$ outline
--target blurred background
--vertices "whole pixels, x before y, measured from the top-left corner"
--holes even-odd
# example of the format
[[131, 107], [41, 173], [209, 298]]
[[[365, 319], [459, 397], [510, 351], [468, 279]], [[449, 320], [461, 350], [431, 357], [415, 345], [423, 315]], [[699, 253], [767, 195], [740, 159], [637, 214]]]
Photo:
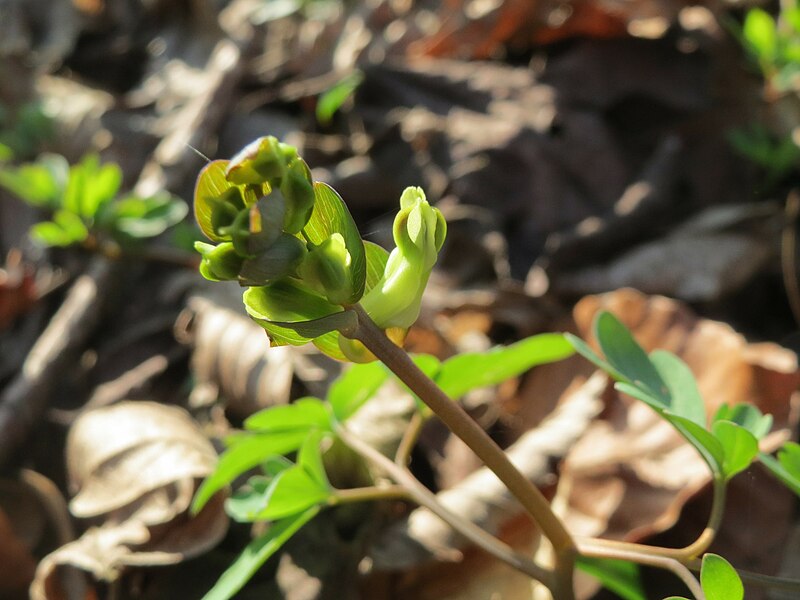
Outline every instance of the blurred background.
[[[400, 192], [418, 184], [448, 219], [448, 240], [406, 348], [443, 357], [548, 331], [587, 331], [599, 307], [613, 308], [647, 347], [668, 347], [693, 366], [710, 410], [726, 401], [749, 400], [775, 415], [777, 427], [795, 436], [800, 310], [796, 245], [800, 159], [800, 14], [794, 2], [640, 0], [0, 0], [0, 562], [0, 598], [38, 598], [200, 598], [250, 538], [249, 528], [228, 522], [219, 499], [193, 520], [186, 513], [195, 484], [212, 470], [220, 439], [256, 410], [310, 394], [322, 395], [341, 367], [306, 348], [271, 349], [262, 330], [244, 318], [238, 285], [206, 285], [191, 244], [201, 237], [191, 214], [194, 180], [208, 160], [228, 158], [258, 136], [272, 135], [297, 147], [317, 179], [331, 184], [347, 202], [365, 238], [388, 247]], [[652, 439], [653, 422], [634, 418], [625, 402], [606, 393], [603, 404], [561, 448], [549, 449], [551, 467], [536, 482], [563, 502], [568, 524], [585, 534], [680, 544], [694, 539], [708, 508], [707, 478], [674, 438]], [[386, 529], [411, 507], [392, 505], [351, 513], [340, 510], [294, 540], [256, 576], [241, 598], [529, 598], [527, 580], [467, 548], [460, 563], [416, 549], [413, 533]], [[800, 574], [796, 500], [753, 467], [736, 480], [718, 550], [737, 565], [767, 573]], [[536, 430], [592, 370], [572, 358], [465, 401], [472, 414], [505, 446]], [[414, 453], [414, 472], [436, 492], [456, 486], [480, 464], [447, 433], [430, 423]], [[536, 533], [513, 512], [495, 518], [503, 539], [525, 549]], [[682, 592], [658, 573], [641, 575], [649, 598]], [[580, 597], [614, 598], [587, 578]]]

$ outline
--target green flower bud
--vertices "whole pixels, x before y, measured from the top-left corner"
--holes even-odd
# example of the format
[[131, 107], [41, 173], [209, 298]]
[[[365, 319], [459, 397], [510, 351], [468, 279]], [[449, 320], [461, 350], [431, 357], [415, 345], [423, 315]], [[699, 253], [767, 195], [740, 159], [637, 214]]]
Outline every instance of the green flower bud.
[[202, 255], [202, 259], [200, 269], [201, 274], [207, 279], [213, 281], [235, 280], [238, 276], [244, 260], [238, 255], [231, 242], [223, 242], [216, 246], [202, 242], [195, 242], [195, 249]]
[[282, 232], [283, 223], [286, 210], [285, 201], [280, 194], [271, 194], [260, 199], [250, 208], [249, 217], [249, 236], [247, 245], [248, 255], [253, 256], [265, 251], [278, 239]]
[[232, 241], [234, 247], [239, 254], [244, 257], [251, 255], [248, 248], [250, 235], [250, 209], [242, 209], [236, 216], [230, 226], [219, 229], [219, 233]]
[[314, 207], [315, 197], [310, 169], [302, 159], [297, 158], [289, 164], [285, 175], [280, 184], [280, 191], [287, 202], [287, 210], [284, 222], [284, 228], [289, 233], [297, 233], [304, 227], [310, 218]]
[[334, 233], [331, 237], [311, 250], [305, 259], [300, 269], [300, 275], [305, 283], [323, 295], [333, 304], [344, 304], [353, 296], [353, 277], [351, 267], [351, 257], [346, 248], [344, 239], [340, 233]]
[[390, 254], [382, 278], [361, 300], [361, 305], [376, 323], [383, 328], [395, 327], [408, 328], [418, 319], [422, 295], [446, 235], [446, 223], [440, 211], [429, 205], [422, 190], [416, 187], [408, 187], [401, 196], [401, 209], [394, 221], [393, 234], [397, 246]]
[[236, 188], [229, 188], [219, 196], [215, 198], [209, 198], [208, 202], [211, 206], [211, 226], [214, 233], [223, 238], [230, 239], [228, 231], [236, 219], [242, 209], [244, 209], [244, 203], [240, 191]]
[[262, 286], [285, 277], [296, 274], [297, 268], [302, 262], [307, 253], [305, 243], [297, 238], [288, 234], [281, 234], [269, 248], [253, 257], [245, 259], [239, 272], [239, 280], [242, 285], [253, 286]]
[[266, 136], [258, 139], [249, 144], [230, 161], [226, 171], [226, 179], [232, 183], [242, 185], [252, 185], [266, 182], [279, 184], [285, 173], [287, 164], [298, 157], [295, 147], [280, 143], [274, 136]]

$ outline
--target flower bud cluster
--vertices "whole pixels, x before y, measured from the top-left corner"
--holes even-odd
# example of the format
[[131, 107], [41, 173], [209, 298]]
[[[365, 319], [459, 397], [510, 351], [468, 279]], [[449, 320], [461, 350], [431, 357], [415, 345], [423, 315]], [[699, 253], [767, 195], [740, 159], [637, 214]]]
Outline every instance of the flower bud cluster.
[[200, 176], [196, 201], [206, 218], [197, 217], [204, 231], [217, 245], [198, 242], [196, 247], [202, 256], [201, 273], [210, 280], [237, 280], [247, 286], [262, 285], [295, 274], [308, 253], [306, 242], [297, 236], [312, 215], [314, 204], [314, 189], [309, 167], [297, 155], [296, 149], [270, 136], [258, 139], [249, 145], [228, 163], [219, 160], [205, 167], [214, 171]]

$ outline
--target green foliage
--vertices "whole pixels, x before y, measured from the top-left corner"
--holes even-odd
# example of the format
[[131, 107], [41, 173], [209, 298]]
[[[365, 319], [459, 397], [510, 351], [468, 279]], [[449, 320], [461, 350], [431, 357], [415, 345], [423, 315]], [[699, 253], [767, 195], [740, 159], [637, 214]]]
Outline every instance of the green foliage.
[[745, 47], [757, 63], [763, 74], [779, 92], [797, 88], [796, 78], [800, 73], [800, 10], [795, 6], [782, 8], [778, 20], [761, 8], [753, 8], [747, 12], [739, 36]]
[[316, 117], [319, 123], [326, 125], [330, 123], [334, 115], [341, 107], [354, 93], [363, 80], [363, 73], [360, 71], [356, 71], [343, 78], [321, 96], [318, 100], [316, 108]]
[[758, 451], [758, 439], [766, 434], [771, 424], [771, 418], [762, 416], [756, 407], [738, 407], [720, 409], [709, 430], [706, 426], [706, 417], [704, 404], [691, 371], [678, 357], [668, 352], [657, 350], [648, 356], [635, 340], [628, 329], [609, 312], [601, 312], [596, 317], [593, 329], [605, 359], [597, 355], [585, 342], [574, 336], [566, 335], [577, 351], [617, 380], [616, 388], [648, 405], [671, 424], [702, 456], [717, 479], [728, 480], [751, 464]]
[[[288, 405], [267, 408], [249, 417], [244, 424], [246, 431], [226, 438], [227, 449], [221, 456], [215, 471], [203, 482], [194, 499], [192, 510], [197, 513], [214, 494], [241, 476], [255, 470], [248, 480], [226, 503], [226, 511], [239, 522], [273, 521], [270, 530], [336, 502], [336, 492], [329, 483], [322, 457], [325, 440], [336, 439], [336, 428], [354, 415], [392, 375], [382, 363], [354, 364], [332, 383], [325, 400], [312, 397], [301, 398]], [[434, 378], [442, 377], [445, 385], [464, 393], [476, 388], [494, 384], [519, 375], [536, 365], [561, 359], [573, 351], [561, 335], [545, 334], [531, 337], [505, 348], [496, 348], [483, 353], [472, 353], [441, 362], [433, 356], [419, 355], [414, 360], [422, 370]], [[248, 558], [241, 558], [231, 568], [237, 575], [224, 575], [210, 593], [212, 598], [229, 598], [263, 561], [248, 549], [245, 553]], [[285, 456], [294, 454], [297, 460], [293, 462]]]
[[438, 386], [452, 398], [457, 399], [473, 389], [495, 385], [525, 372], [534, 366], [563, 359], [573, 354], [574, 350], [562, 334], [542, 334], [524, 339], [509, 346], [494, 348], [486, 352], [463, 353], [444, 361], [438, 371], [433, 377]]
[[222, 575], [213, 588], [204, 596], [203, 600], [226, 600], [234, 596], [266, 561], [271, 556], [289, 539], [319, 512], [319, 507], [311, 507], [305, 511], [279, 520], [272, 523], [266, 533], [253, 540], [240, 555]]
[[183, 219], [187, 212], [185, 203], [163, 192], [147, 198], [130, 195], [118, 199], [122, 178], [121, 170], [114, 164], [101, 164], [97, 155], [86, 156], [80, 163], [70, 166], [62, 156], [43, 153], [36, 162], [21, 165], [0, 167], [0, 185], [28, 204], [52, 211], [52, 219], [34, 225], [31, 231], [32, 238], [44, 246], [68, 246], [87, 243], [90, 238], [110, 239], [122, 246], [129, 246], [141, 240], [159, 235]]
[[761, 461], [775, 477], [779, 479], [784, 485], [800, 497], [800, 444], [793, 442], [786, 442], [777, 454], [777, 459], [764, 453], [758, 455]]
[[791, 136], [779, 137], [772, 133], [765, 127], [754, 124], [747, 128], [735, 129], [728, 133], [728, 138], [733, 147], [737, 152], [763, 169], [764, 179], [761, 186], [764, 190], [768, 190], [786, 178], [800, 163], [800, 149]]
[[[744, 589], [741, 579], [736, 571], [727, 560], [720, 556], [712, 553], [706, 553], [703, 557], [700, 578], [701, 586], [707, 600], [742, 600], [744, 596]], [[673, 596], [664, 600], [686, 600], [685, 598]]]
[[647, 595], [642, 584], [640, 570], [637, 564], [625, 561], [613, 559], [604, 559], [580, 556], [577, 561], [577, 568], [594, 577], [607, 589], [613, 592], [623, 600], [647, 600]]

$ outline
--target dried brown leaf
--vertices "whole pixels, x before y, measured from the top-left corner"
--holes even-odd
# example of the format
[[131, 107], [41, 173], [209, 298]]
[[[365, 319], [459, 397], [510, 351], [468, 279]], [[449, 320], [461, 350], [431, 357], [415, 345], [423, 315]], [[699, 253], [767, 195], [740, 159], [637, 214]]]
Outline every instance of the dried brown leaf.
[[[676, 522], [685, 503], [710, 480], [706, 467], [694, 450], [665, 422], [643, 404], [613, 392], [602, 418], [594, 423], [569, 454], [563, 472], [573, 486], [566, 520], [576, 535], [599, 535], [612, 538], [638, 540], [668, 528]], [[649, 297], [633, 290], [621, 290], [608, 294], [584, 298], [573, 311], [579, 329], [586, 337], [594, 315], [602, 309], [611, 311], [623, 321], [646, 350], [661, 348], [674, 352], [686, 361], [695, 375], [709, 415], [714, 413], [720, 405], [749, 402], [774, 415], [776, 428], [795, 427], [794, 394], [800, 379], [796, 356], [791, 352], [774, 344], [748, 345], [745, 339], [726, 324], [698, 318], [686, 307], [665, 297]]]
[[150, 402], [122, 402], [115, 405], [86, 412], [76, 420], [68, 436], [67, 458], [70, 480], [77, 493], [70, 506], [76, 516], [101, 518], [101, 524], [88, 530], [77, 540], [63, 546], [41, 561], [31, 588], [31, 597], [37, 600], [60, 598], [64, 593], [63, 585], [57, 576], [57, 567], [72, 567], [89, 573], [97, 580], [113, 581], [128, 565], [144, 566], [176, 563], [206, 551], [224, 536], [229, 521], [223, 511], [223, 495], [219, 494], [194, 518], [188, 511], [197, 483], [213, 470], [217, 459], [215, 450], [185, 410]]

